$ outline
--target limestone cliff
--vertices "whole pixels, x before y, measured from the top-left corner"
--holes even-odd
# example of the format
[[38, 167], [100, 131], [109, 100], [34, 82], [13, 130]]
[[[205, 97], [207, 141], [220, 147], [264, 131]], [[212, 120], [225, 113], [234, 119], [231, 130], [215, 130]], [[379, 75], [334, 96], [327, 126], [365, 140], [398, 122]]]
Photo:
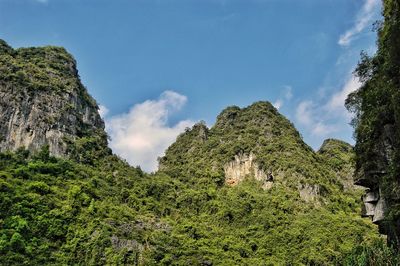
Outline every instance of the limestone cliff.
[[354, 113], [353, 124], [355, 128], [354, 134], [356, 141], [355, 149], [356, 155], [356, 183], [369, 188], [368, 193], [364, 198], [366, 204], [364, 214], [372, 216], [374, 221], [379, 224], [380, 231], [388, 234], [388, 242], [400, 251], [400, 112], [400, 31], [400, 2], [396, 0], [384, 0], [382, 4], [382, 20], [377, 25], [377, 52], [373, 55], [362, 54], [361, 59], [355, 71], [362, 84], [360, 88], [349, 95], [346, 101], [347, 108]]
[[[243, 109], [233, 105], [222, 111], [213, 127], [208, 129], [204, 123], [198, 124], [178, 137], [176, 142], [168, 148], [164, 157], [160, 158], [160, 170], [178, 178], [193, 181], [205, 178], [211, 179], [221, 185], [235, 186], [249, 179], [253, 179], [260, 183], [261, 187], [267, 190], [271, 189], [275, 186], [282, 186], [297, 194], [299, 199], [305, 202], [315, 202], [324, 201], [324, 197], [331, 194], [340, 193], [344, 190], [349, 193], [354, 193], [352, 175], [354, 170], [351, 161], [353, 151], [350, 145], [340, 141], [330, 140], [325, 143], [319, 152], [314, 151], [304, 143], [300, 135], [291, 122], [283, 116], [268, 102], [257, 102]], [[197, 169], [202, 169], [201, 174]]]
[[253, 177], [257, 180], [261, 182], [264, 189], [268, 189], [272, 187], [273, 181], [273, 177], [271, 173], [267, 173], [262, 169], [260, 167], [256, 161], [256, 156], [251, 152], [250, 155], [242, 154], [235, 155], [234, 160], [224, 165], [225, 183], [228, 185], [233, 186], [238, 184], [248, 177]]
[[86, 136], [101, 135], [105, 136], [104, 129], [104, 123], [98, 113], [98, 107], [94, 99], [90, 96], [80, 80], [74, 58], [62, 48], [50, 47], [13, 49], [3, 41], [0, 40], [0, 151], [13, 150], [24, 147], [34, 152], [47, 144], [51, 155], [61, 157], [68, 153], [68, 143]]

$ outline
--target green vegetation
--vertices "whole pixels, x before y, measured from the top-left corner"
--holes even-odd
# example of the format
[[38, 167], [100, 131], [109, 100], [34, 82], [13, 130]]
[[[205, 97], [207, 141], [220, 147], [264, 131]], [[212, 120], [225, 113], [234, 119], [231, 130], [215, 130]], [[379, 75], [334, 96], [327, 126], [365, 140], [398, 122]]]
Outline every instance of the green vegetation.
[[[22, 149], [15, 152], [0, 153], [0, 265], [344, 265], [364, 265], [385, 263], [388, 256], [393, 263], [398, 259], [392, 250], [381, 245], [376, 226], [369, 220], [360, 217], [362, 191], [355, 188], [352, 180], [354, 154], [352, 146], [337, 140], [327, 140], [317, 153], [306, 145], [293, 125], [268, 102], [258, 102], [246, 108], [228, 107], [218, 116], [216, 125], [209, 129], [202, 122], [183, 132], [160, 160], [160, 170], [154, 174], [147, 174], [131, 166], [110, 152], [100, 116], [94, 112], [94, 124], [85, 126], [81, 115], [71, 120], [81, 123], [61, 139], [67, 146], [68, 158], [56, 158], [49, 155], [49, 148], [45, 146], [40, 152], [33, 153]], [[0, 86], [11, 88], [12, 96], [23, 98], [35, 93], [41, 93], [57, 102], [59, 94], [67, 95], [78, 88], [79, 107], [68, 103], [60, 108], [68, 121], [68, 113], [98, 107], [79, 81], [74, 60], [64, 49], [55, 47], [13, 49], [0, 39]], [[233, 186], [225, 185], [225, 167], [238, 156], [252, 154], [259, 171], [273, 174], [272, 188], [263, 189], [263, 182], [248, 174], [243, 181]], [[363, 116], [369, 112], [361, 111], [354, 122], [369, 130], [371, 120], [364, 123]], [[40, 121], [40, 126], [52, 124], [64, 118], [53, 116]], [[357, 108], [361, 98], [355, 93], [349, 101], [350, 108]], [[361, 163], [360, 151], [368, 150], [362, 141], [357, 147], [357, 167]], [[61, 126], [69, 125], [66, 121], [62, 121]], [[375, 110], [372, 114], [377, 115], [381, 110]], [[365, 69], [360, 64], [359, 73]]]
[[399, 227], [400, 219], [400, 187], [399, 183], [400, 177], [400, 104], [400, 2], [395, 0], [385, 0], [383, 7], [384, 22], [377, 23], [378, 41], [378, 49], [374, 57], [362, 53], [360, 62], [355, 72], [363, 83], [361, 88], [349, 96], [346, 103], [349, 110], [353, 111], [355, 115], [353, 122], [355, 129], [356, 147], [355, 145], [357, 175], [361, 177], [364, 183], [374, 189], [378, 187], [386, 201], [388, 208], [386, 215], [386, 222], [381, 226], [389, 235], [389, 242], [393, 245], [400, 247], [400, 231]]
[[369, 244], [356, 247], [352, 253], [345, 259], [344, 265], [353, 266], [380, 266], [382, 265], [391, 266], [400, 265], [400, 256], [396, 250], [392, 248], [387, 246], [386, 242], [381, 239]]
[[[348, 144], [333, 140], [328, 141], [317, 154], [303, 142], [295, 128], [268, 103], [260, 102], [245, 109], [229, 108], [220, 115], [215, 127], [208, 129], [201, 123], [183, 133], [168, 150], [166, 157], [160, 159], [163, 170], [151, 175], [144, 173], [138, 168], [131, 167], [105, 149], [104, 137], [86, 137], [70, 143], [70, 159], [58, 159], [50, 156], [46, 148], [36, 154], [21, 150], [15, 153], [0, 154], [0, 264], [53, 265], [77, 264], [86, 265], [123, 264], [140, 265], [327, 265], [341, 264], [358, 244], [367, 244], [378, 238], [375, 226], [368, 220], [360, 217], [360, 190], [345, 189], [341, 178], [336, 172], [340, 164], [351, 165], [352, 149]], [[260, 182], [250, 177], [237, 186], [229, 187], [224, 184], [223, 164], [239, 152], [254, 152], [260, 166], [273, 171], [276, 180], [270, 190], [263, 190]], [[320, 186], [320, 194], [316, 200], [308, 202], [299, 197], [298, 184], [311, 184]]]
[[26, 264], [33, 265], [67, 264], [100, 265], [108, 264], [177, 265], [256, 265], [307, 264], [322, 265], [340, 263], [344, 255], [352, 250], [355, 244], [375, 239], [376, 235], [370, 222], [358, 216], [359, 203], [348, 197], [348, 208], [314, 208], [299, 201], [297, 193], [283, 186], [277, 186], [268, 191], [262, 190], [257, 182], [251, 179], [236, 187], [218, 186], [211, 181], [194, 186], [163, 174], [148, 175], [112, 156], [101, 159], [96, 157], [96, 167], [69, 160], [56, 159], [48, 155], [45, 148], [41, 153], [30, 157], [28, 152], [21, 150], [16, 153], [4, 153], [0, 155], [0, 265]]
[[52, 46], [24, 48], [14, 49], [8, 45], [5, 41], [0, 40], [0, 85], [6, 85], [10, 88], [22, 90], [26, 90], [28, 94], [40, 91], [45, 91], [53, 93], [62, 92], [70, 92], [74, 89], [79, 88], [80, 97], [87, 102], [88, 105], [94, 106], [93, 99], [88, 95], [86, 90], [80, 82], [76, 68], [76, 61], [64, 48]]
[[[196, 176], [197, 169], [201, 169], [200, 177], [206, 173], [217, 181], [223, 181], [223, 165], [234, 159], [234, 156], [240, 153], [248, 154], [252, 151], [257, 157], [257, 161], [263, 170], [284, 171], [287, 178], [298, 174], [315, 181], [321, 176], [321, 170], [317, 161], [320, 159], [302, 140], [299, 134], [291, 123], [285, 118], [268, 102], [258, 102], [246, 108], [228, 107], [218, 116], [215, 126], [209, 130], [201, 123], [179, 136], [177, 142], [169, 147], [164, 158], [160, 158], [161, 169], [171, 175], [179, 178]], [[300, 165], [300, 161], [305, 162]]]
[[[104, 131], [104, 123], [98, 112], [98, 106], [82, 84], [79, 77], [74, 58], [63, 48], [49, 46], [45, 47], [12, 49], [6, 42], [0, 40], [0, 92], [2, 96], [0, 103], [3, 114], [0, 117], [0, 144], [2, 150], [7, 149], [13, 150], [19, 147], [18, 142], [24, 142], [28, 149], [38, 150], [43, 144], [48, 144], [52, 155], [62, 155], [67, 153], [72, 157], [83, 163], [90, 163], [91, 153], [103, 154], [103, 156], [110, 154], [111, 150], [107, 146], [107, 137]], [[13, 127], [8, 126], [12, 121]], [[102, 143], [102, 148], [98, 145]]]
[[[342, 168], [343, 175], [349, 175], [352, 183], [352, 158], [353, 154], [351, 146], [342, 142], [333, 140], [326, 142], [332, 145], [325, 144], [319, 153], [315, 153], [311, 148], [304, 143], [295, 127], [268, 102], [258, 102], [250, 106], [242, 109], [235, 107], [227, 107], [218, 117], [215, 125], [210, 130], [201, 122], [179, 136], [176, 142], [168, 148], [164, 157], [159, 159], [161, 171], [185, 182], [198, 183], [213, 181], [216, 186], [224, 184], [224, 167], [228, 162], [232, 161], [237, 154], [254, 154], [259, 167], [266, 172], [272, 172], [277, 183], [296, 191], [300, 184], [310, 184], [319, 186], [325, 200], [335, 201], [339, 205], [347, 206], [347, 200], [336, 195], [342, 195], [344, 186], [349, 184], [345, 177], [338, 178], [338, 168]], [[346, 196], [356, 198], [352, 189]]]

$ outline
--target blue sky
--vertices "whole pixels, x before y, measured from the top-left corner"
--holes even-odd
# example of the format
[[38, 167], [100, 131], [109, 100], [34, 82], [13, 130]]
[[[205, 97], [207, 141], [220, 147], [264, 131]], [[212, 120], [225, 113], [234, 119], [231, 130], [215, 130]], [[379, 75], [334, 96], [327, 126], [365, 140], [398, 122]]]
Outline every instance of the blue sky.
[[156, 159], [184, 128], [200, 120], [204, 120], [211, 126], [222, 109], [230, 105], [246, 106], [257, 100], [267, 100], [275, 104], [298, 128], [306, 142], [316, 150], [327, 137], [339, 138], [352, 143], [352, 129], [348, 124], [350, 117], [343, 107], [343, 102], [347, 94], [360, 85], [351, 74], [359, 58], [360, 50], [374, 53], [376, 34], [371, 31], [373, 22], [380, 18], [380, 0], [135, 0], [0, 0], [0, 37], [15, 47], [51, 45], [65, 46], [76, 58], [81, 79], [90, 92], [101, 105], [114, 151], [135, 165], [139, 164], [148, 171], [156, 169]]

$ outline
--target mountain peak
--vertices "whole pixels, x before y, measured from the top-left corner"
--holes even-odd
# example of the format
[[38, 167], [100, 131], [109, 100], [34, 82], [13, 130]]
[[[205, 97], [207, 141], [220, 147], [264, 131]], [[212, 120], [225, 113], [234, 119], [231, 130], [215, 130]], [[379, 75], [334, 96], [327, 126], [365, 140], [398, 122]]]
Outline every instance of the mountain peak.
[[8, 43], [1, 39], [0, 40], [0, 53], [3, 53], [12, 54], [14, 51], [12, 47], [8, 45]]
[[[280, 184], [298, 191], [299, 197], [307, 201], [316, 200], [323, 192], [328, 194], [332, 191], [339, 189], [342, 178], [337, 176], [330, 164], [326, 165], [327, 158], [313, 151], [302, 139], [299, 133], [291, 122], [282, 115], [268, 102], [257, 102], [247, 107], [241, 108], [234, 106], [227, 107], [220, 113], [214, 126], [209, 129], [197, 125], [179, 136], [176, 142], [167, 149], [164, 157], [160, 158], [160, 170], [173, 176], [193, 182], [203, 179], [213, 180], [219, 185], [225, 184], [230, 186], [237, 185], [250, 177], [261, 182], [261, 188], [270, 189], [275, 185]], [[325, 148], [341, 146], [346, 147], [346, 151], [352, 153], [351, 146], [335, 140], [327, 140], [324, 146]], [[347, 164], [351, 155], [341, 158], [348, 168], [343, 169], [343, 174], [352, 172], [351, 163]], [[198, 138], [201, 127], [205, 133], [203, 138]], [[195, 169], [203, 169], [200, 176]]]
[[62, 157], [67, 155], [71, 149], [70, 144], [80, 138], [97, 136], [102, 139], [103, 145], [107, 145], [106, 134], [104, 130], [104, 123], [98, 112], [98, 106], [96, 102], [89, 94], [80, 81], [74, 58], [63, 48], [51, 46], [13, 49], [5, 41], [0, 41], [0, 114], [0, 151], [13, 150], [23, 147], [31, 151], [37, 151], [47, 144], [51, 155]]

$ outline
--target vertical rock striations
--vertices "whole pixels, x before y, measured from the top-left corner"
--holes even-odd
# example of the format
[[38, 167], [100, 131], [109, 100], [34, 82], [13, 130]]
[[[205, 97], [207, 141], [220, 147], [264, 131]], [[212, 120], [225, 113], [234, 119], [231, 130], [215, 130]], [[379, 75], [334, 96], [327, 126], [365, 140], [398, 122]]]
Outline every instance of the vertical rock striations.
[[0, 39], [0, 151], [13, 150], [24, 147], [31, 151], [35, 151], [48, 144], [50, 154], [59, 157], [67, 155], [68, 151], [68, 144], [80, 138], [98, 135], [106, 142], [106, 136], [104, 130], [104, 123], [98, 113], [98, 107], [95, 101], [88, 93], [79, 78], [75, 60], [63, 48], [55, 47], [27, 48], [13, 49]]

